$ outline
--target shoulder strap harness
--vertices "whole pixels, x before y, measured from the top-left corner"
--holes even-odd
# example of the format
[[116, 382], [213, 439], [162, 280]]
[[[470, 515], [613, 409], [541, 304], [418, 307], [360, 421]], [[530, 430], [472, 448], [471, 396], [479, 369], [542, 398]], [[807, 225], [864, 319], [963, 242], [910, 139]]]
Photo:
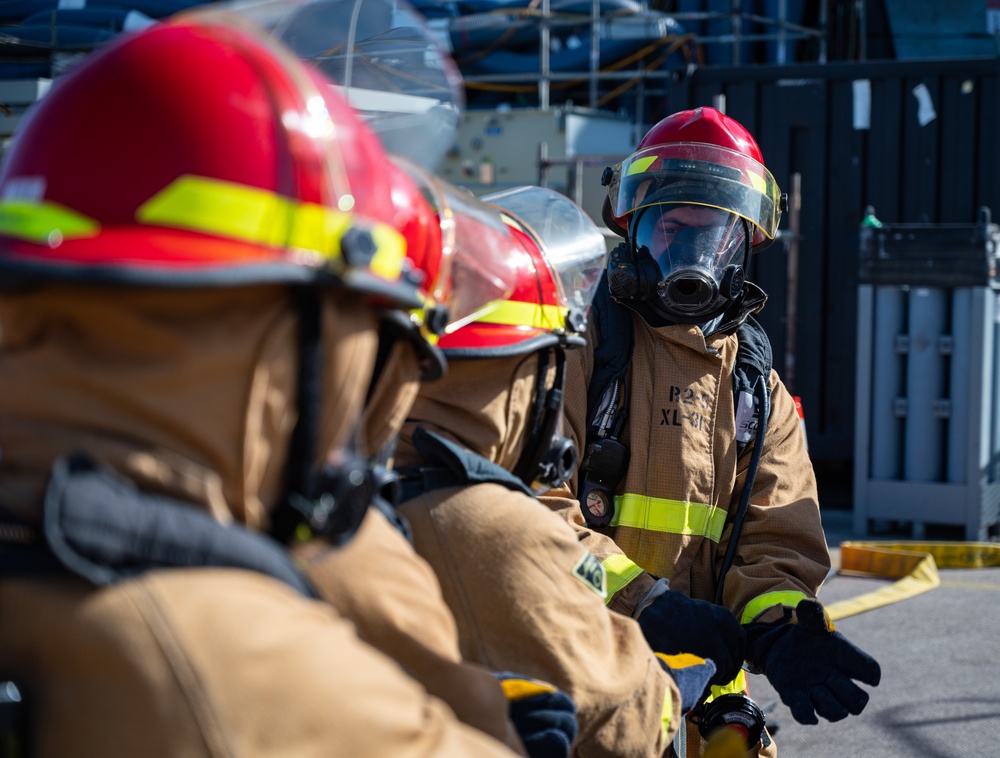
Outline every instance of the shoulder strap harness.
[[[595, 324], [594, 366], [587, 397], [588, 408], [585, 452], [580, 469], [579, 499], [584, 517], [590, 526], [608, 526], [614, 515], [614, 492], [628, 468], [630, 452], [619, 439], [628, 415], [629, 396], [629, 372], [634, 343], [633, 311], [611, 297], [606, 273], [598, 286], [589, 316]], [[770, 396], [768, 385], [773, 359], [769, 339], [757, 320], [747, 312], [735, 325], [738, 344], [733, 376], [733, 386], [738, 455], [743, 455], [757, 435], [765, 436]], [[758, 465], [761, 446], [754, 446], [746, 482], [734, 520], [734, 526], [718, 583], [717, 603], [721, 601], [724, 577], [732, 563]]]

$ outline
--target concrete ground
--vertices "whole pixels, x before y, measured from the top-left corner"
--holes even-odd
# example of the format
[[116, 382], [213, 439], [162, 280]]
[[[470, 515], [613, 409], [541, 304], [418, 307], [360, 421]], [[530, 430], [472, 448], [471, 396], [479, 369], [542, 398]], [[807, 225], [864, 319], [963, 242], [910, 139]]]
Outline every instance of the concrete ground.
[[[914, 758], [973, 758], [1000, 756], [1000, 568], [940, 571], [942, 586], [918, 596], [837, 621], [838, 630], [877, 659], [882, 667], [882, 684], [870, 690], [871, 700], [863, 713], [839, 722], [809, 726], [797, 724], [763, 676], [750, 676], [750, 695], [765, 709], [769, 724], [778, 725], [775, 740], [781, 758], [803, 757]], [[819, 600], [828, 603], [859, 595], [892, 583], [887, 580], [846, 577], [833, 573], [820, 591]], [[852, 512], [834, 509], [823, 512], [834, 568], [839, 567], [839, 543], [849, 540], [875, 539], [852, 534]]]

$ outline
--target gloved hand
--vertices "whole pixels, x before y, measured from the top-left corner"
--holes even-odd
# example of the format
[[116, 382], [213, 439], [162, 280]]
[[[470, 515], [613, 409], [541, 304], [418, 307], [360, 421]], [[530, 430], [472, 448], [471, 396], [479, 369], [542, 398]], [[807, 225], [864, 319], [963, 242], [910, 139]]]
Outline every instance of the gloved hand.
[[656, 653], [661, 665], [673, 678], [680, 692], [681, 698], [681, 711], [682, 715], [686, 714], [703, 701], [711, 679], [716, 670], [714, 662], [686, 653], [671, 655]]
[[735, 616], [726, 608], [707, 601], [693, 599], [678, 591], [668, 589], [666, 581], [661, 578], [637, 607], [636, 618], [653, 652], [668, 654], [690, 653], [713, 662], [717, 670], [709, 683], [715, 685], [728, 684], [738, 675], [743, 663], [747, 645], [745, 633]]
[[569, 695], [550, 684], [509, 672], [497, 672], [497, 676], [510, 704], [510, 717], [527, 751], [530, 758], [567, 758], [578, 731], [575, 703]]
[[880, 682], [880, 666], [872, 657], [854, 645], [835, 629], [819, 601], [801, 600], [795, 610], [796, 620], [778, 625], [752, 624], [745, 626], [750, 643], [748, 658], [754, 667], [763, 672], [798, 722], [804, 724], [818, 724], [817, 714], [829, 721], [838, 721], [850, 714], [859, 715], [869, 700], [868, 693], [856, 685], [852, 678], [875, 687]]

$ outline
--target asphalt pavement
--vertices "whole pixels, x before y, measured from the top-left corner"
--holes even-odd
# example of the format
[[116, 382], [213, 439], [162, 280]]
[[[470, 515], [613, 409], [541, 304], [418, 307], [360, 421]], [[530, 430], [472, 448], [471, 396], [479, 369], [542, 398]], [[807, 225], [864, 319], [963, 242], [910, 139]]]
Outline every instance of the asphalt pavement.
[[[750, 695], [765, 711], [769, 724], [778, 726], [775, 740], [780, 758], [815, 758], [853, 756], [860, 758], [974, 758], [1000, 756], [1000, 568], [957, 570], [939, 569], [942, 585], [920, 595], [837, 621], [838, 631], [878, 660], [883, 671], [880, 686], [869, 689], [872, 698], [862, 714], [833, 723], [823, 721], [818, 725], [798, 725], [763, 676], [749, 676]], [[819, 600], [828, 603], [852, 597], [892, 584], [889, 580], [840, 576], [833, 571], [820, 591]], [[839, 546], [843, 541], [883, 539], [852, 533], [852, 512], [833, 509], [822, 512], [834, 570], [839, 566]]]

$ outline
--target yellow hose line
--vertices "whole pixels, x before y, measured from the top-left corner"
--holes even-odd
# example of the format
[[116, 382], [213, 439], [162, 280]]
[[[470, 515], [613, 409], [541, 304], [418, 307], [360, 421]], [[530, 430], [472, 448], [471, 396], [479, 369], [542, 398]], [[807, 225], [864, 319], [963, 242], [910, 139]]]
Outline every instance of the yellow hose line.
[[973, 542], [845, 542], [840, 545], [840, 575], [891, 579], [896, 580], [892, 585], [852, 598], [835, 602], [825, 606], [832, 620], [837, 620], [910, 598], [936, 588], [941, 584], [937, 567], [958, 569], [1000, 567], [1000, 544]]

